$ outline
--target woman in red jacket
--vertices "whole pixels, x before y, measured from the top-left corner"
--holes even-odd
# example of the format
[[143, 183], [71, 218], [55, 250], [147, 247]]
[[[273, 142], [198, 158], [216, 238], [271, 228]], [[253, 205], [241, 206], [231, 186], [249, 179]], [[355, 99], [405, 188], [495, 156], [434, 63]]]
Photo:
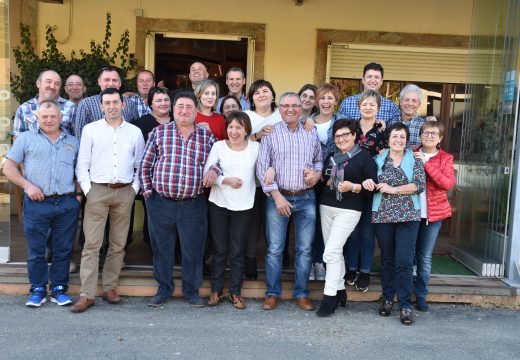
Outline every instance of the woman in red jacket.
[[426, 300], [432, 260], [432, 253], [435, 246], [436, 240], [444, 219], [451, 217], [451, 207], [448, 200], [447, 192], [455, 183], [453, 164], [453, 156], [440, 149], [440, 143], [443, 137], [444, 127], [442, 123], [435, 121], [428, 121], [421, 127], [420, 136], [422, 145], [415, 150], [415, 157], [423, 161], [426, 174], [426, 191], [420, 194], [421, 208], [421, 222], [416, 246], [417, 268], [417, 278], [415, 287], [416, 303], [416, 308], [421, 311], [427, 311], [428, 307]]

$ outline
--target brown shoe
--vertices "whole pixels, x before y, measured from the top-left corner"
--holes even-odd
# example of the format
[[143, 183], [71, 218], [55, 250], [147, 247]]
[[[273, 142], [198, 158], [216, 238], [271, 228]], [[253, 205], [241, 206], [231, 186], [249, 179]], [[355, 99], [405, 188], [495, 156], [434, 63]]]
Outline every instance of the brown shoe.
[[272, 296], [267, 296], [269, 297], [266, 297], [263, 305], [263, 309], [268, 310], [274, 310], [277, 306], [278, 300], [276, 297]]
[[121, 302], [121, 299], [117, 293], [114, 289], [112, 289], [107, 292], [103, 293], [102, 296], [103, 299], [111, 304], [117, 304]]
[[314, 310], [314, 306], [311, 300], [307, 297], [301, 297], [296, 299], [296, 303], [300, 309], [310, 311]]
[[207, 305], [210, 306], [214, 306], [220, 303], [223, 298], [223, 296], [221, 293], [215, 292], [211, 292]]
[[241, 296], [237, 295], [229, 295], [229, 299], [235, 308], [240, 309], [245, 309], [247, 306], [246, 302], [245, 302]]
[[75, 303], [71, 306], [70, 310], [75, 313], [79, 313], [83, 312], [95, 304], [95, 300], [93, 299], [88, 299], [84, 296], [80, 296]]

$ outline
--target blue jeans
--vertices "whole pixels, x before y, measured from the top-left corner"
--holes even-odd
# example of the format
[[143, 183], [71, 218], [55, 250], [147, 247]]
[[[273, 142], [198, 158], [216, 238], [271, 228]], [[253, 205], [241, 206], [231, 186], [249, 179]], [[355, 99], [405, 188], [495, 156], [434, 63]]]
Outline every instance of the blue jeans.
[[174, 290], [173, 275], [175, 247], [178, 233], [180, 240], [182, 255], [182, 268], [181, 273], [183, 294], [185, 298], [190, 299], [198, 294], [198, 290], [202, 284], [203, 279], [202, 266], [207, 233], [207, 198], [202, 194], [192, 199], [181, 201], [176, 201], [162, 197], [154, 192], [146, 201], [148, 217], [148, 225], [153, 255], [154, 278], [159, 284], [157, 294], [166, 297], [171, 297]]
[[428, 285], [431, 271], [433, 250], [435, 246], [437, 237], [442, 225], [442, 220], [435, 222], [430, 222], [426, 225], [426, 220], [422, 218], [420, 225], [415, 251], [417, 260], [417, 277], [415, 287], [415, 293], [417, 297], [425, 298], [428, 293]]
[[393, 301], [395, 295], [397, 292], [397, 299], [400, 309], [411, 309], [411, 296], [413, 289], [413, 273], [412, 268], [416, 241], [420, 223], [419, 221], [409, 221], [411, 222], [391, 223], [376, 223], [374, 228], [375, 232], [381, 252], [381, 282], [384, 300]]
[[312, 263], [324, 263], [323, 255], [325, 248], [324, 241], [321, 224], [320, 218], [319, 205], [319, 201], [316, 201], [316, 219], [318, 219], [315, 224], [315, 232], [314, 239], [312, 247]]
[[[29, 280], [31, 284], [31, 291], [37, 287], [46, 287], [50, 277], [51, 288], [57, 286], [64, 286], [67, 290], [69, 278], [69, 268], [77, 226], [80, 207], [80, 202], [73, 196], [67, 196], [39, 201], [33, 201], [25, 194], [23, 212], [23, 226], [28, 245], [28, 261], [27, 261]], [[45, 255], [49, 230], [51, 231], [53, 260], [49, 270]]]
[[[293, 294], [293, 298], [308, 297], [310, 292], [306, 289], [311, 266], [312, 258], [311, 259], [312, 245], [315, 232], [316, 210], [314, 190], [310, 189], [306, 193], [297, 195], [290, 195], [284, 196], [293, 207], [292, 212], [295, 224], [295, 280]], [[281, 285], [282, 259], [286, 235], [286, 231], [289, 218], [281, 215], [277, 212], [275, 201], [269, 197], [266, 204], [266, 220], [267, 254], [265, 261], [266, 273], [266, 283], [267, 287], [266, 296], [271, 296], [280, 297], [282, 292]]]
[[372, 211], [372, 198], [364, 200], [364, 205], [359, 222], [347, 241], [346, 246], [348, 270], [358, 271], [365, 273], [370, 273], [371, 271], [375, 246], [374, 224], [371, 223]]

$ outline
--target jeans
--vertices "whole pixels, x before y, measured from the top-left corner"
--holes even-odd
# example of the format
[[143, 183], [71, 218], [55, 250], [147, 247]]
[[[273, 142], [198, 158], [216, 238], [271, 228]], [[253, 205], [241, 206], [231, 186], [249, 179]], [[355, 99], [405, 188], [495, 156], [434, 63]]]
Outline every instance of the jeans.
[[433, 249], [434, 249], [437, 237], [442, 225], [442, 220], [434, 222], [430, 222], [427, 224], [425, 219], [422, 219], [420, 225], [415, 251], [417, 259], [417, 276], [415, 290], [416, 297], [420, 297], [425, 298], [428, 293], [428, 286], [431, 270]]
[[230, 294], [235, 295], [240, 295], [241, 291], [244, 268], [244, 258], [245, 244], [252, 218], [253, 210], [234, 211], [218, 206], [209, 201], [209, 214], [213, 254], [212, 258], [211, 281], [211, 291], [221, 293], [224, 286], [224, 275], [226, 263], [226, 259], [229, 257], [231, 276], [229, 287]]
[[318, 201], [316, 201], [316, 218], [317, 220], [315, 226], [315, 234], [313, 243], [312, 248], [312, 263], [324, 263], [323, 255], [324, 255], [325, 246], [324, 241], [324, 237], [322, 231], [322, 227], [320, 219], [320, 206]]
[[256, 255], [258, 241], [260, 237], [261, 232], [263, 232], [265, 221], [264, 215], [265, 213], [265, 208], [266, 196], [263, 192], [261, 187], [256, 187], [254, 204], [253, 207], [253, 215], [252, 220], [250, 226], [250, 231], [246, 241], [245, 256], [249, 258], [253, 258], [256, 260], [257, 253]]
[[374, 226], [371, 222], [372, 212], [372, 198], [365, 199], [362, 213], [358, 224], [347, 241], [347, 261], [349, 270], [356, 271], [359, 269], [360, 272], [366, 273], [370, 273], [371, 271], [375, 246]]
[[420, 221], [409, 221], [411, 222], [391, 223], [376, 223], [374, 228], [375, 232], [381, 252], [381, 282], [384, 300], [393, 301], [395, 295], [397, 292], [397, 299], [400, 309], [411, 309], [411, 296], [413, 289], [413, 277], [412, 270], [414, 253]]
[[[316, 210], [314, 189], [310, 189], [306, 192], [298, 195], [286, 195], [285, 197], [292, 206], [292, 213], [295, 224], [295, 280], [293, 294], [293, 298], [308, 297], [310, 292], [306, 289], [312, 261], [311, 254], [312, 246], [315, 230]], [[275, 202], [272, 198], [268, 198], [266, 206], [266, 219], [267, 253], [265, 261], [266, 271], [266, 283], [267, 287], [266, 296], [271, 296], [280, 297], [282, 291], [281, 286], [282, 258], [286, 235], [286, 231], [289, 218], [281, 215], [277, 211]]]
[[[40, 201], [33, 201], [25, 194], [23, 212], [23, 226], [28, 245], [28, 261], [27, 261], [29, 280], [31, 284], [31, 291], [37, 287], [46, 287], [50, 276], [51, 287], [60, 286], [68, 287], [70, 260], [77, 228], [80, 204], [74, 196], [68, 196]], [[45, 252], [49, 229], [51, 230], [52, 242], [53, 260], [49, 270], [46, 260]]]
[[182, 252], [182, 268], [181, 273], [183, 294], [185, 298], [190, 299], [197, 295], [203, 280], [203, 257], [207, 233], [207, 198], [202, 194], [194, 198], [181, 201], [176, 201], [162, 197], [154, 191], [146, 201], [148, 216], [148, 225], [153, 255], [154, 278], [159, 284], [157, 294], [166, 297], [171, 297], [174, 290], [173, 275], [175, 247], [178, 233]]

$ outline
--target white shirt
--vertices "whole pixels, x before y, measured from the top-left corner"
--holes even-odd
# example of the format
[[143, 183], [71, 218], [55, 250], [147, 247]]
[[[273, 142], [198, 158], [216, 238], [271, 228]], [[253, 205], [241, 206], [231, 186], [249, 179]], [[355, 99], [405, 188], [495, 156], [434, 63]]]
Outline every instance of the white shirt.
[[[209, 198], [210, 201], [216, 205], [234, 211], [239, 211], [251, 209], [254, 203], [255, 191], [256, 186], [255, 181], [255, 169], [260, 147], [258, 142], [252, 141], [248, 141], [247, 147], [240, 151], [233, 150], [227, 145], [225, 140], [216, 142], [212, 147], [204, 168], [204, 174], [208, 171], [210, 167], [218, 163], [223, 173], [217, 178], [217, 182], [212, 186]], [[242, 186], [237, 189], [222, 183], [225, 177], [239, 177], [242, 181]]]
[[264, 117], [253, 111], [249, 110], [244, 111], [249, 117], [251, 122], [252, 128], [252, 134], [255, 134], [261, 130], [265, 126], [270, 125], [274, 125], [282, 121], [282, 118], [277, 108], [270, 116]]
[[[427, 219], [427, 204], [426, 191], [424, 191], [419, 194], [420, 198], [421, 214], [421, 218]], [[431, 158], [438, 154], [438, 151], [434, 153], [424, 153], [421, 148], [420, 152], [424, 155], [425, 159], [425, 163]]]
[[137, 174], [142, 157], [145, 143], [140, 129], [124, 120], [116, 129], [109, 125], [105, 118], [88, 124], [83, 128], [76, 169], [76, 176], [84, 193], [87, 194], [91, 188], [91, 182], [100, 183], [131, 183], [137, 195], [139, 189], [139, 180]]
[[326, 144], [328, 139], [328, 131], [331, 126], [332, 122], [330, 119], [327, 122], [323, 123], [316, 123], [315, 125], [318, 135], [319, 139], [322, 144]]

